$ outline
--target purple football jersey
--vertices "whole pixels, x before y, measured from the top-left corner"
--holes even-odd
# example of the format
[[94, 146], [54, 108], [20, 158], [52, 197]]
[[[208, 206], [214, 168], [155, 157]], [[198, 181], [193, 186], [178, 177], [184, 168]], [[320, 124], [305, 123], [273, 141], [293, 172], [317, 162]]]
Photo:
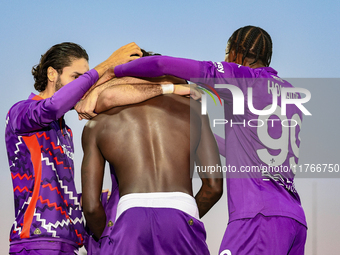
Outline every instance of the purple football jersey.
[[31, 249], [39, 248], [48, 249], [52, 247], [50, 243], [67, 243], [74, 247], [82, 246], [84, 237], [83, 217], [79, 199], [74, 182], [74, 171], [73, 158], [74, 150], [71, 130], [64, 122], [63, 115], [79, 101], [83, 95], [98, 79], [98, 73], [93, 69], [63, 87], [50, 98], [44, 99], [33, 94], [26, 100], [18, 102], [9, 110], [6, 121], [6, 142], [9, 165], [12, 177], [15, 207], [15, 220], [10, 233], [11, 250], [16, 249], [21, 244], [29, 241]]
[[[254, 217], [260, 213], [266, 216], [284, 216], [293, 218], [306, 226], [305, 217], [298, 194], [294, 187], [294, 173], [290, 167], [298, 163], [300, 141], [299, 136], [302, 118], [302, 112], [294, 105], [287, 105], [285, 114], [281, 115], [281, 93], [283, 88], [292, 88], [291, 84], [277, 76], [277, 72], [268, 66], [254, 69], [233, 63], [221, 62], [215, 63], [207, 61], [199, 61], [162, 56], [153, 56], [145, 58], [141, 58], [126, 64], [117, 66], [114, 71], [117, 77], [125, 76], [152, 77], [166, 75], [171, 75], [195, 82], [217, 93], [224, 101], [225, 120], [229, 121], [225, 126], [225, 141], [219, 141], [218, 143], [226, 157], [226, 166], [231, 166], [232, 171], [228, 172], [227, 187], [229, 215], [229, 222], [239, 219]], [[240, 101], [241, 95], [244, 97], [242, 114], [233, 114], [235, 100]], [[235, 95], [227, 88], [217, 88], [216, 84], [226, 84], [233, 85]], [[270, 111], [276, 95], [277, 106], [274, 112], [262, 115], [264, 110]], [[301, 97], [298, 93], [292, 93], [289, 97], [296, 98]]]
[[303, 255], [307, 234], [307, 228], [292, 218], [277, 216], [263, 216], [261, 213], [252, 218], [240, 219], [229, 223], [221, 243], [219, 255], [228, 255], [232, 254], [241, 255], [257, 254], [266, 255]]

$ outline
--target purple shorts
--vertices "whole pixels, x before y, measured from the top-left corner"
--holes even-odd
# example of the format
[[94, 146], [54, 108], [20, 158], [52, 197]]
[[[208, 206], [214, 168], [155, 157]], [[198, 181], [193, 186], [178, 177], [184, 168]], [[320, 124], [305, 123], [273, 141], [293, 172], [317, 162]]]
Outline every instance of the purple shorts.
[[[101, 197], [101, 201], [105, 211], [106, 217], [106, 226], [103, 233], [102, 232], [102, 237], [104, 238], [109, 235], [113, 228], [113, 222], [115, 221], [116, 215], [117, 206], [119, 201], [119, 192], [118, 185], [114, 182], [111, 191], [112, 189], [111, 194], [109, 199], [108, 199], [107, 193], [102, 193]], [[101, 253], [100, 245], [100, 241], [98, 242], [93, 239], [92, 234], [93, 233], [88, 233], [90, 234], [85, 237], [87, 237], [84, 242], [84, 245], [87, 251], [87, 255], [97, 255], [104, 254], [106, 253]]]
[[291, 218], [279, 216], [266, 216], [259, 214], [253, 218], [243, 219], [232, 221], [228, 225], [222, 241], [219, 253], [221, 255], [251, 255], [256, 254], [267, 255], [303, 255], [307, 232], [306, 226]]
[[[182, 206], [184, 210], [177, 209], [186, 201], [176, 200], [172, 200], [167, 197], [163, 199], [157, 198], [162, 203], [166, 204], [173, 208], [167, 208], [161, 205], [156, 201], [145, 197], [137, 200], [138, 207], [133, 206], [133, 199], [124, 204], [129, 206], [122, 211], [119, 204], [117, 211], [118, 215], [111, 232], [109, 236], [102, 236], [100, 243], [101, 254], [112, 254], [129, 255], [133, 254], [144, 255], [169, 255], [184, 255], [206, 255], [210, 254], [206, 242], [206, 233], [203, 223], [190, 214], [187, 213], [192, 204]], [[158, 195], [163, 193], [148, 193], [147, 197], [154, 194]], [[183, 194], [195, 201], [192, 197], [186, 194], [182, 193]], [[141, 207], [140, 203], [145, 204], [145, 207]], [[178, 196], [178, 192], [176, 192], [175, 196]], [[123, 197], [129, 196], [130, 194]], [[145, 193], [136, 196], [142, 195]]]

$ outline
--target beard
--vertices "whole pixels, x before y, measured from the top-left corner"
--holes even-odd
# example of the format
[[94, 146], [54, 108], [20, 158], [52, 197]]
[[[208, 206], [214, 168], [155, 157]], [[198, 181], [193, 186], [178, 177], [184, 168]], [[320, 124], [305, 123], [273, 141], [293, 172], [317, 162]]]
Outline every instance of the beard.
[[57, 91], [62, 87], [63, 87], [62, 83], [61, 82], [60, 76], [59, 74], [55, 85], [55, 93]]

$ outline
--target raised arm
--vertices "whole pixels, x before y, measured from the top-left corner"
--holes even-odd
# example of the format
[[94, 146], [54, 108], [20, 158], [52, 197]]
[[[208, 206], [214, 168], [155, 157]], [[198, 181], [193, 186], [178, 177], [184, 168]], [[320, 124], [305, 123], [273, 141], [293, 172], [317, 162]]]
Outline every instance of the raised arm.
[[152, 56], [145, 58], [141, 58], [126, 64], [117, 66], [114, 69], [114, 73], [116, 77], [130, 76], [139, 77], [156, 77], [165, 75], [169, 75], [178, 77], [187, 80], [194, 78], [201, 78], [205, 77], [199, 61], [189, 59], [179, 58], [164, 56]]
[[46, 126], [53, 121], [58, 119], [68, 111], [80, 100], [83, 95], [98, 79], [98, 73], [94, 70], [90, 70], [75, 80], [64, 86], [51, 97], [37, 101], [35, 100], [28, 100], [17, 103], [9, 110], [9, 120], [15, 133], [23, 133], [30, 132], [41, 129], [41, 128]]
[[195, 83], [211, 91], [219, 97], [228, 102], [232, 102], [233, 97], [231, 92], [229, 89], [221, 88], [216, 88], [216, 84], [232, 84], [238, 87], [243, 91], [247, 90], [246, 82], [244, 82], [244, 78], [251, 79], [255, 78], [254, 73], [251, 68], [239, 65], [235, 63], [223, 62], [199, 61], [188, 59], [165, 56], [151, 56], [153, 57], [141, 58], [128, 63], [117, 66], [114, 69], [114, 73], [116, 77], [128, 76], [141, 77], [155, 77], [165, 75], [175, 76]]
[[190, 95], [197, 100], [201, 95], [195, 84], [187, 85], [186, 81], [175, 77], [160, 77], [152, 79], [142, 79], [130, 77], [115, 78], [93, 89], [86, 98], [78, 103], [75, 108], [79, 115], [79, 119], [88, 119], [93, 118], [96, 114], [107, 110], [117, 106], [139, 103], [146, 100], [164, 93], [164, 86], [170, 83], [184, 83], [186, 84], [175, 84], [174, 89], [172, 93], [180, 95]]
[[[197, 171], [202, 181], [202, 185], [195, 197], [196, 201], [199, 211], [199, 216], [203, 217], [221, 197], [223, 192], [223, 176], [221, 171]], [[202, 169], [199, 167], [206, 167], [206, 169], [213, 169], [217, 170], [217, 166], [221, 166], [218, 148], [213, 133], [212, 133], [207, 115], [201, 115], [202, 124], [201, 131], [201, 138], [195, 156], [197, 169]]]
[[[124, 46], [117, 50], [106, 60], [97, 66], [61, 88], [50, 97], [42, 100], [29, 100], [15, 104], [9, 111], [9, 122], [14, 132], [18, 134], [26, 133], [35, 131], [49, 125], [53, 121], [58, 119], [75, 106], [75, 105], [92, 85], [96, 83], [101, 76], [109, 69], [112, 69], [116, 66], [130, 61], [139, 58], [142, 54], [139, 47], [134, 43], [129, 44]], [[107, 74], [106, 78], [111, 78]]]
[[[102, 78], [102, 83], [113, 78], [113, 68], [117, 66], [128, 62], [137, 59], [142, 56], [142, 53], [138, 45], [133, 42], [123, 46], [114, 52], [112, 54], [109, 58], [100, 64], [95, 67], [94, 69], [96, 69], [99, 75], [99, 77], [103, 77], [105, 73], [105, 77]], [[112, 72], [110, 72], [110, 69], [112, 69]]]
[[82, 198], [83, 212], [86, 219], [86, 223], [97, 239], [99, 239], [103, 232], [106, 224], [106, 215], [100, 199], [102, 191], [102, 188], [104, 172], [105, 160], [97, 146], [95, 131], [96, 127], [94, 121], [89, 121], [84, 128], [82, 138], [82, 143], [84, 155], [81, 170], [82, 194]]

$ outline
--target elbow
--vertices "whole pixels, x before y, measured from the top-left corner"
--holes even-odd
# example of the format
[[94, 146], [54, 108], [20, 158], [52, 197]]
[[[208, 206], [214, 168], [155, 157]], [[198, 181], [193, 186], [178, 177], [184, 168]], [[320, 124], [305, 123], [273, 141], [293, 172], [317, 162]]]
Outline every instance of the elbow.
[[155, 62], [155, 70], [159, 70], [162, 74], [162, 75], [166, 75], [167, 73], [167, 72], [166, 68], [168, 67], [167, 62], [167, 58], [169, 57], [165, 56], [158, 56]]
[[217, 202], [220, 199], [223, 194], [223, 178], [218, 178], [220, 179], [215, 179], [214, 182], [211, 187], [211, 192], [213, 193], [216, 200]]
[[92, 218], [96, 215], [97, 215], [100, 210], [101, 203], [99, 202], [95, 202], [97, 203], [84, 203], [83, 208], [83, 212], [86, 219], [87, 220]]
[[107, 93], [106, 95], [99, 99], [96, 105], [95, 110], [96, 113], [100, 113], [110, 109], [114, 107], [116, 99], [115, 100], [115, 95], [111, 93]]

